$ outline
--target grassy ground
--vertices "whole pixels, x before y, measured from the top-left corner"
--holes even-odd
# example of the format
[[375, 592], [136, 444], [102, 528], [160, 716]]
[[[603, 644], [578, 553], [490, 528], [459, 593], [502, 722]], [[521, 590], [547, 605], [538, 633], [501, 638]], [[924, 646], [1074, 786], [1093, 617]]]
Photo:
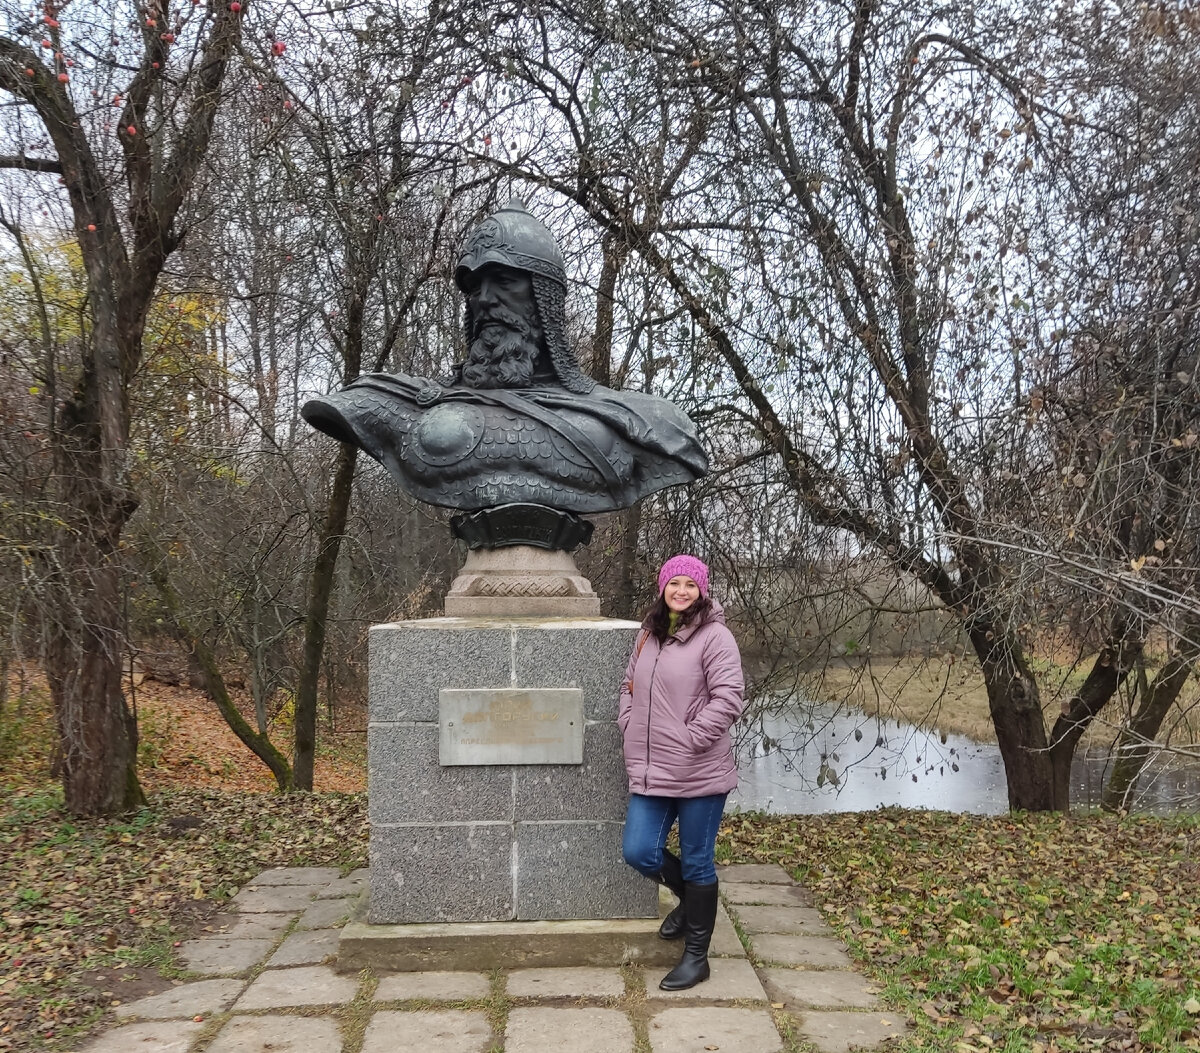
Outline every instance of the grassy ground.
[[[1200, 1048], [1200, 931], [1195, 895], [1200, 879], [1200, 828], [1195, 821], [1052, 816], [962, 817], [941, 813], [886, 811], [821, 817], [732, 817], [723, 829], [717, 853], [723, 861], [777, 861], [807, 884], [866, 972], [886, 985], [888, 1000], [915, 1020], [915, 1033], [898, 1048], [907, 1050], [1176, 1051]], [[170, 951], [255, 872], [273, 865], [363, 865], [366, 851], [365, 798], [361, 795], [274, 795], [174, 789], [157, 794], [153, 806], [121, 822], [72, 820], [60, 810], [56, 794], [42, 790], [7, 799], [0, 817], [0, 1050], [75, 1050], [83, 1033], [106, 1021], [112, 1003], [142, 992], [138, 982], [155, 969], [174, 977]]]
[[899, 1049], [947, 1051], [998, 1050], [1043, 1053], [1090, 1050], [1179, 1051], [1200, 1048], [1200, 920], [1195, 893], [1200, 882], [1200, 826], [1196, 821], [1047, 816], [971, 817], [925, 812], [882, 811], [819, 817], [737, 817], [723, 831], [719, 852], [731, 861], [777, 861], [806, 883], [865, 971], [886, 985], [888, 1000], [908, 1012], [916, 1031]]

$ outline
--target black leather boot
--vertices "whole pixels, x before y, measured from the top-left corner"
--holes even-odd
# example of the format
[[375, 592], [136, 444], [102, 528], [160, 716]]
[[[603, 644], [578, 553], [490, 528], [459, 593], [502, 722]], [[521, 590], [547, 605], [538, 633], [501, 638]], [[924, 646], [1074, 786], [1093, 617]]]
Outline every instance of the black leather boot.
[[718, 882], [705, 885], [685, 882], [684, 904], [686, 908], [685, 939], [684, 953], [676, 967], [660, 981], [659, 987], [664, 990], [680, 990], [690, 988], [709, 978], [708, 950], [715, 925], [718, 906]]
[[684, 898], [685, 890], [680, 859], [664, 848], [662, 865], [657, 877], [658, 882], [666, 887], [679, 899], [679, 903], [664, 919], [658, 931], [659, 938], [666, 940], [675, 940], [684, 935], [686, 916]]

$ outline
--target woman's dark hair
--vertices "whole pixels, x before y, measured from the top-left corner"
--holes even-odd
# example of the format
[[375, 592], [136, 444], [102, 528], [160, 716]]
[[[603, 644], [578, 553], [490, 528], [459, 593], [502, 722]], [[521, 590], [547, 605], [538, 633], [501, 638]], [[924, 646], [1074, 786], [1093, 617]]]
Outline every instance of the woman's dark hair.
[[[669, 621], [671, 611], [661, 593], [643, 620], [643, 624], [656, 639], [661, 646], [669, 636]], [[680, 614], [678, 629], [693, 622], [703, 623], [712, 609], [712, 600], [708, 597], [700, 596], [693, 604]]]

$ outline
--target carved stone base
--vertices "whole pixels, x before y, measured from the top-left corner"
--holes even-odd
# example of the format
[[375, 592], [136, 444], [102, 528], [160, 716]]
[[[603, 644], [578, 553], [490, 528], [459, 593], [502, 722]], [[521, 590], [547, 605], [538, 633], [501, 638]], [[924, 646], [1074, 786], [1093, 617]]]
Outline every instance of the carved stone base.
[[445, 615], [452, 617], [499, 616], [600, 616], [600, 602], [589, 581], [580, 575], [573, 558], [568, 552], [518, 545], [495, 549], [474, 549], [469, 552], [463, 568], [453, 582], [445, 600]]

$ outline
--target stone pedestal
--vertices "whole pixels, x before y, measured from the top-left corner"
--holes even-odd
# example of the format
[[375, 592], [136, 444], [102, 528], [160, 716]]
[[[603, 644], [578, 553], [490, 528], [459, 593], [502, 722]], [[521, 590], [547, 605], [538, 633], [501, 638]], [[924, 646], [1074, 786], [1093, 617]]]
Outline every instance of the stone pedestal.
[[[370, 871], [369, 924], [389, 924], [655, 918], [659, 912], [656, 886], [623, 863], [620, 845], [627, 789], [617, 717], [619, 683], [637, 630], [637, 623], [599, 618], [560, 619], [447, 617], [374, 626], [370, 635], [370, 718], [368, 740]], [[555, 722], [582, 720], [582, 763], [558, 763], [566, 754], [555, 746]], [[552, 757], [555, 763], [488, 763], [491, 757], [512, 756], [524, 726], [550, 745], [519, 754], [526, 761]], [[453, 735], [460, 735], [454, 751], [446, 748]], [[490, 748], [503, 739], [504, 751]]]
[[588, 580], [580, 575], [572, 555], [568, 552], [525, 545], [514, 545], [499, 548], [470, 550], [463, 567], [446, 596], [444, 608], [447, 616], [472, 617], [585, 617], [600, 615], [599, 599]]

